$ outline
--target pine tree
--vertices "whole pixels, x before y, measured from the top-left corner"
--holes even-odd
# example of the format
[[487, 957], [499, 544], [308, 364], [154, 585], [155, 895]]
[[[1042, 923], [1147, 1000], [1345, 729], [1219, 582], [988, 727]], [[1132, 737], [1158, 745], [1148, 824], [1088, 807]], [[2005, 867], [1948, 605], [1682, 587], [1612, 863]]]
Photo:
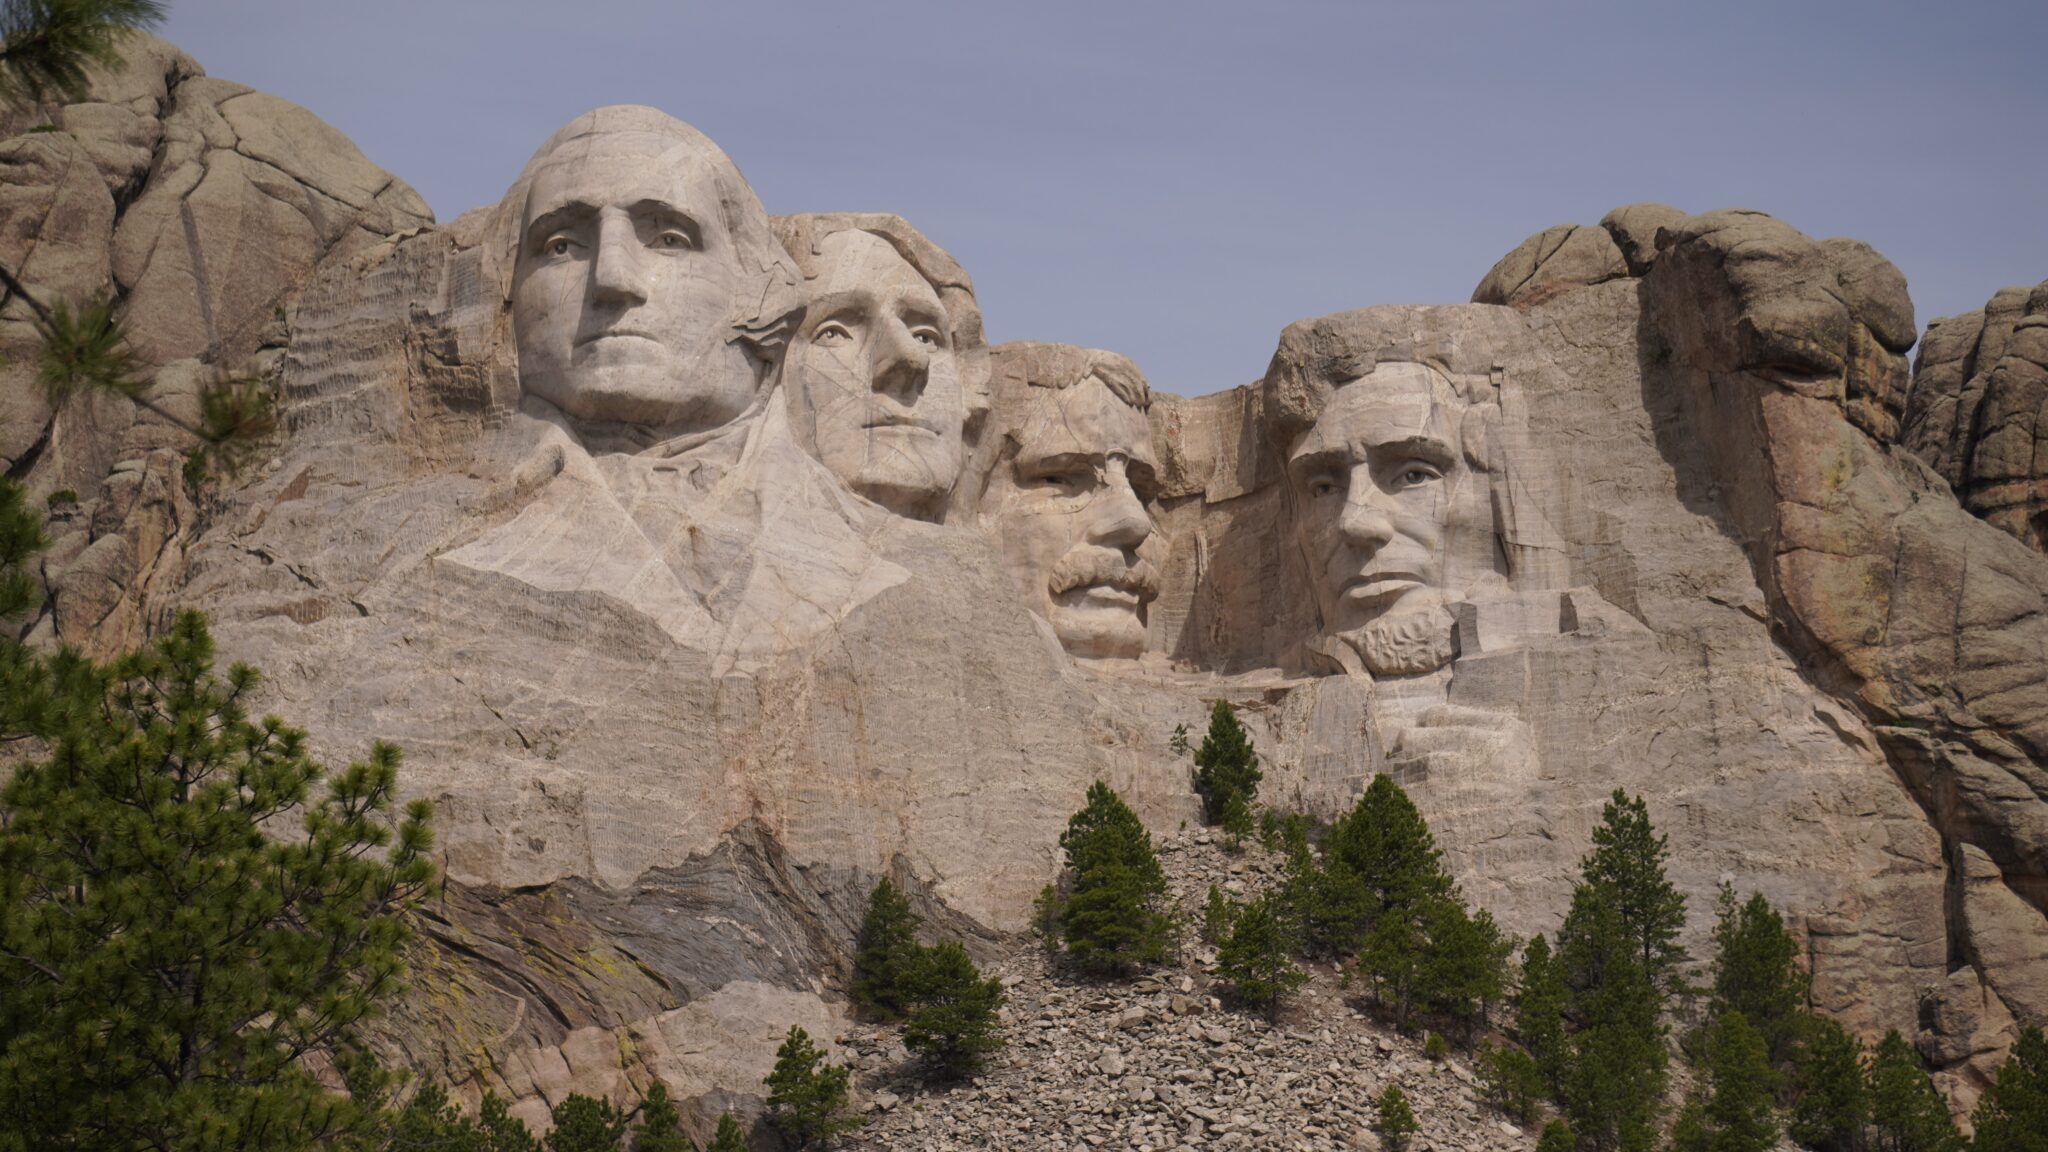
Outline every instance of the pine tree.
[[1576, 1026], [1570, 1037], [1559, 1091], [1579, 1141], [1599, 1151], [1649, 1149], [1653, 1140], [1667, 1064], [1661, 997], [1641, 968], [1636, 943], [1604, 890], [1582, 882], [1575, 891], [1560, 937], [1557, 961], [1565, 977], [1568, 1021]]
[[1808, 1017], [1794, 1062], [1794, 1100], [1787, 1131], [1799, 1145], [1823, 1152], [1856, 1152], [1869, 1116], [1869, 1101], [1862, 1042], [1835, 1022], [1818, 1016]]
[[1353, 809], [1333, 824], [1324, 842], [1326, 859], [1348, 869], [1365, 889], [1372, 917], [1391, 907], [1418, 907], [1431, 897], [1446, 894], [1452, 885], [1441, 864], [1441, 854], [1419, 810], [1389, 775], [1376, 774]]
[[1069, 957], [1085, 969], [1117, 975], [1164, 959], [1172, 943], [1173, 924], [1162, 908], [1166, 893], [1166, 882], [1147, 833], [1138, 818], [1106, 784], [1098, 781], [1090, 787], [1086, 806], [1072, 818], [1060, 841], [1069, 870], [1066, 892], [1056, 894], [1048, 909]]
[[546, 1152], [617, 1152], [629, 1126], [629, 1115], [605, 1100], [572, 1093], [551, 1110], [552, 1127], [543, 1141]]
[[34, 736], [44, 758], [20, 764], [0, 794], [0, 1128], [22, 1147], [192, 1145], [261, 1139], [268, 1148], [295, 1149], [370, 1121], [361, 1108], [315, 1083], [300, 1056], [339, 1050], [400, 984], [409, 925], [402, 915], [431, 881], [429, 806], [423, 800], [396, 811], [397, 750], [384, 744], [328, 781], [324, 798], [308, 801], [325, 771], [309, 757], [305, 735], [274, 717], [251, 723], [242, 704], [259, 677], [244, 665], [215, 676], [213, 642], [200, 615], [186, 612], [155, 645], [103, 667], [68, 653], [41, 659], [8, 643], [11, 686], [34, 698], [10, 701], [11, 736]]
[[1567, 1052], [1563, 1018], [1567, 995], [1562, 973], [1552, 954], [1546, 938], [1539, 934], [1532, 937], [1523, 950], [1519, 982], [1512, 1001], [1513, 1015], [1512, 1030], [1553, 1089], [1561, 1082]]
[[1537, 1061], [1527, 1052], [1518, 1047], [1482, 1045], [1476, 1063], [1482, 1092], [1489, 1103], [1521, 1125], [1531, 1125], [1538, 1116], [1541, 1103], [1549, 1093], [1549, 1084]]
[[1574, 1152], [1577, 1143], [1576, 1138], [1569, 1125], [1564, 1119], [1553, 1119], [1544, 1126], [1538, 1140], [1536, 1152]]
[[1412, 1135], [1419, 1130], [1419, 1125], [1404, 1094], [1398, 1085], [1389, 1085], [1375, 1101], [1376, 1119], [1375, 1128], [1387, 1148], [1394, 1152], [1404, 1148]]
[[1230, 934], [1232, 922], [1237, 906], [1225, 896], [1222, 890], [1216, 884], [1211, 883], [1206, 897], [1200, 934], [1206, 943], [1221, 944]]
[[1802, 1011], [1808, 988], [1807, 974], [1798, 966], [1799, 947], [1777, 912], [1760, 893], [1739, 904], [1732, 887], [1724, 883], [1720, 889], [1714, 935], [1717, 953], [1712, 972], [1710, 1018], [1739, 1011], [1765, 1039], [1773, 1064], [1783, 1064], [1791, 1060], [1805, 1021]]
[[851, 993], [855, 1004], [882, 1019], [900, 1018], [907, 1009], [904, 981], [906, 971], [919, 951], [915, 936], [921, 922], [905, 897], [886, 876], [873, 887], [857, 937]]
[[1677, 939], [1685, 924], [1685, 900], [1666, 876], [1667, 838], [1655, 832], [1648, 817], [1646, 802], [1617, 789], [1604, 807], [1601, 825], [1593, 831], [1594, 851], [1582, 861], [1583, 882], [1606, 891], [1622, 925], [1637, 950], [1639, 967], [1665, 997], [1676, 991], [1677, 971], [1687, 958]]
[[1226, 702], [1219, 700], [1212, 705], [1209, 727], [1194, 756], [1197, 767], [1194, 784], [1203, 801], [1205, 822], [1212, 825], [1227, 824], [1226, 817], [1231, 815], [1233, 797], [1238, 802], [1237, 814], [1245, 826], [1233, 835], [1248, 835], [1252, 802], [1262, 775], [1250, 737]]
[[905, 975], [909, 1006], [903, 1037], [906, 1048], [923, 1060], [927, 1074], [938, 1079], [957, 1079], [979, 1073], [989, 1055], [1005, 1046], [997, 1014], [1006, 999], [1000, 978], [984, 978], [963, 948], [957, 942], [945, 941], [932, 948], [918, 948]]
[[1319, 861], [1304, 838], [1288, 843], [1284, 875], [1280, 889], [1289, 912], [1300, 929], [1302, 953], [1316, 959], [1340, 961], [1357, 954], [1374, 910], [1368, 891], [1354, 871], [1332, 856]]
[[631, 1141], [632, 1152], [694, 1152], [693, 1145], [681, 1130], [681, 1117], [673, 1102], [669, 1099], [665, 1083], [655, 1079], [643, 1099]]
[[802, 1027], [792, 1026], [778, 1050], [775, 1066], [764, 1082], [769, 1089], [767, 1119], [795, 1150], [829, 1147], [840, 1134], [858, 1128], [864, 1121], [848, 1112], [850, 1072], [846, 1066], [828, 1064]]
[[1705, 1056], [1702, 1080], [1688, 1101], [1672, 1143], [1677, 1152], [1766, 1152], [1776, 1144], [1779, 1127], [1773, 1108], [1777, 1077], [1770, 1066], [1767, 1047], [1763, 1037], [1740, 1012], [1728, 1011], [1711, 1023], [1704, 1038]]
[[1218, 949], [1217, 974], [1235, 1001], [1246, 1007], [1262, 1011], [1271, 1019], [1276, 1019], [1286, 999], [1302, 986], [1308, 978], [1293, 962], [1294, 932], [1279, 898], [1267, 893], [1235, 909], [1230, 916], [1230, 931]]
[[1961, 1152], [1966, 1146], [1941, 1096], [1923, 1070], [1918, 1055], [1896, 1030], [1889, 1032], [1874, 1052], [1868, 1071], [1868, 1092], [1871, 1103], [1870, 1148], [1875, 1152]]
[[1513, 947], [1486, 910], [1470, 913], [1455, 895], [1433, 900], [1424, 920], [1428, 943], [1423, 959], [1422, 996], [1430, 1010], [1458, 1024], [1468, 1045], [1476, 1029], [1484, 1025], [1490, 1006], [1501, 998], [1506, 982], [1507, 959]]
[[2039, 1027], [2024, 1028], [2007, 1062], [2001, 1067], [1992, 1086], [1982, 1096], [1972, 1116], [1975, 1135], [1972, 1152], [2048, 1152], [2048, 1039]]
[[711, 1144], [703, 1152], [749, 1152], [745, 1132], [731, 1113], [724, 1113], [720, 1118]]

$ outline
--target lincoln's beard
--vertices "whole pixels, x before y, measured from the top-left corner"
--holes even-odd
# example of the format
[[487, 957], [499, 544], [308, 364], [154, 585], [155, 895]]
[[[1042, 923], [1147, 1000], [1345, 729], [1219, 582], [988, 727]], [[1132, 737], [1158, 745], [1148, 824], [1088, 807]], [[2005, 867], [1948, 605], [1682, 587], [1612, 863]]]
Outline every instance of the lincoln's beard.
[[1338, 634], [1336, 638], [1356, 652], [1367, 671], [1375, 676], [1417, 675], [1432, 672], [1450, 663], [1454, 655], [1453, 640], [1455, 617], [1439, 593], [1403, 596], [1403, 602], [1358, 628]]

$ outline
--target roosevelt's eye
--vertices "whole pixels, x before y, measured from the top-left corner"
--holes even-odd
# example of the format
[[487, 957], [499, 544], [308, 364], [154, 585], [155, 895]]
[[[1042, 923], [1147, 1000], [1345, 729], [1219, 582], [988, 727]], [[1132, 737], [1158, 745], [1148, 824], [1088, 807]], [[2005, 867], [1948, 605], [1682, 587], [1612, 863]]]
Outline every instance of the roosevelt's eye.
[[1036, 473], [1030, 478], [1034, 484], [1044, 490], [1064, 494], [1078, 493], [1091, 483], [1094, 477], [1092, 471], [1079, 468], [1055, 468]]
[[661, 232], [656, 238], [656, 246], [661, 249], [670, 250], [685, 250], [695, 247], [692, 239], [688, 234], [678, 229], [669, 229]]
[[837, 321], [827, 321], [814, 330], [812, 337], [814, 344], [828, 345], [849, 342], [853, 335], [845, 325]]

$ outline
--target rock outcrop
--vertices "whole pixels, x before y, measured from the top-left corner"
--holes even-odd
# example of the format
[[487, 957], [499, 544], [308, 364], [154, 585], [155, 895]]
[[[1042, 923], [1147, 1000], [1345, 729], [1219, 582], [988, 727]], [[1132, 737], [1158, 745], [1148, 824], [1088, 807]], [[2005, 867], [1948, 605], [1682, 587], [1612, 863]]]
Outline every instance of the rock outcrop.
[[[1326, 818], [1348, 807], [1373, 773], [1394, 773], [1427, 814], [1466, 893], [1517, 934], [1554, 929], [1602, 802], [1617, 787], [1645, 796], [1694, 907], [1685, 942], [1704, 953], [1716, 884], [1764, 892], [1804, 938], [1817, 1004], [1862, 1034], [1911, 1033], [1964, 1105], [2024, 1022], [2048, 1022], [2047, 561], [2012, 528], [2021, 413], [2041, 382], [2028, 319], [1930, 339], [1917, 382], [1905, 365], [1917, 332], [1902, 277], [1865, 244], [1809, 239], [1765, 215], [1636, 205], [1531, 238], [1486, 276], [1471, 304], [1345, 311], [1288, 326], [1261, 382], [1186, 400], [1118, 354], [1031, 342], [986, 349], [968, 275], [904, 220], [873, 214], [770, 218], [728, 157], [687, 125], [647, 108], [599, 109], [549, 139], [501, 203], [436, 227], [411, 193], [302, 111], [216, 80], [153, 41], [86, 103], [41, 111], [1, 145], [0, 256], [50, 294], [115, 293], [157, 371], [154, 398], [175, 410], [216, 370], [270, 372], [286, 426], [249, 474], [194, 489], [181, 474], [182, 434], [111, 399], [49, 415], [11, 378], [0, 430], [13, 474], [53, 501], [40, 638], [105, 651], [136, 643], [177, 607], [205, 609], [225, 654], [266, 670], [266, 700], [337, 762], [384, 738], [405, 747], [407, 788], [435, 800], [447, 895], [430, 909], [414, 987], [384, 1037], [408, 1062], [512, 1095], [530, 1118], [570, 1091], [624, 1094], [659, 1076], [700, 1111], [757, 1107], [760, 1075], [786, 1026], [838, 1030], [853, 926], [870, 885], [893, 876], [929, 920], [996, 957], [1055, 870], [1058, 833], [1093, 779], [1107, 780], [1162, 832], [1199, 811], [1170, 734], [1230, 700], [1265, 756], [1264, 799]], [[0, 312], [0, 345], [21, 347], [18, 305]], [[1322, 1059], [1324, 1037], [1271, 1037]]]

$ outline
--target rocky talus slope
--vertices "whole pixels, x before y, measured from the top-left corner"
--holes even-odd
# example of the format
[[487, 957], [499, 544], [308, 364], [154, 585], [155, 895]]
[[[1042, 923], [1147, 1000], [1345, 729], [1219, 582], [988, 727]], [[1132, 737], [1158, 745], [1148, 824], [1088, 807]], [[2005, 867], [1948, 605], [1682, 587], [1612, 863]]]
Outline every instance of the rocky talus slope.
[[1223, 1003], [1212, 974], [1214, 953], [1195, 934], [1209, 883], [1242, 900], [1277, 882], [1282, 860], [1252, 844], [1234, 856], [1208, 831], [1185, 831], [1164, 838], [1158, 848], [1176, 901], [1188, 924], [1179, 961], [1126, 982], [1076, 977], [1026, 937], [986, 968], [1005, 980], [1008, 1046], [979, 1080], [954, 1086], [924, 1086], [893, 1028], [861, 1025], [841, 1037], [846, 1056], [856, 1068], [868, 1122], [847, 1147], [945, 1152], [956, 1149], [1378, 1149], [1372, 1102], [1390, 1084], [1401, 1085], [1422, 1128], [1409, 1147], [1418, 1150], [1506, 1150], [1534, 1147], [1536, 1132], [1521, 1130], [1479, 1099], [1468, 1052], [1438, 1063], [1422, 1056], [1422, 1035], [1402, 1036], [1370, 1020], [1358, 995], [1329, 967], [1311, 966], [1312, 979], [1275, 1022]]

